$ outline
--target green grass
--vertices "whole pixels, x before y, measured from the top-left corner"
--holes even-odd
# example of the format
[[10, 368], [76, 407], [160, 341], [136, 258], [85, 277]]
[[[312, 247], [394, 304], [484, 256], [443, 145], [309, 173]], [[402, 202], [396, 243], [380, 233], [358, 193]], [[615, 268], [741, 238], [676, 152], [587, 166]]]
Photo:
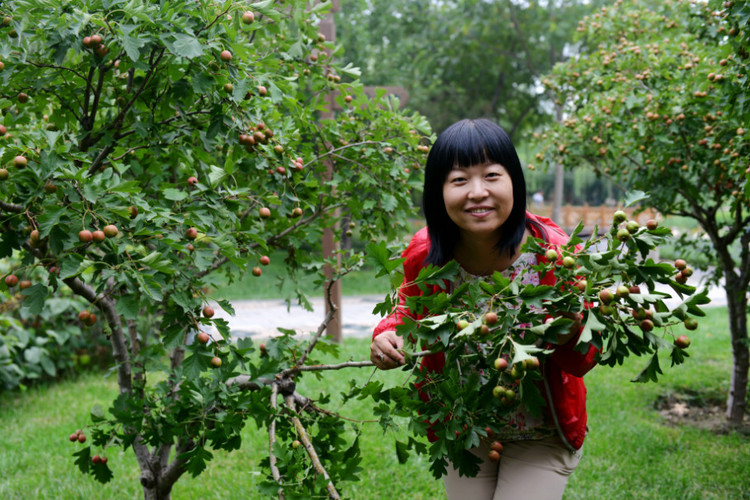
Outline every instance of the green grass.
[[[564, 499], [750, 499], [750, 477], [746, 472], [750, 459], [750, 437], [736, 432], [718, 433], [687, 425], [669, 426], [654, 408], [655, 399], [666, 393], [692, 393], [709, 400], [726, 396], [731, 360], [725, 308], [710, 309], [697, 331], [692, 333], [691, 357], [683, 365], [669, 369], [667, 359], [661, 364], [665, 372], [658, 384], [633, 384], [628, 381], [640, 370], [645, 360], [636, 358], [617, 368], [597, 367], [588, 375], [590, 432], [584, 448], [584, 456], [569, 485]], [[3, 430], [0, 439], [1, 499], [113, 499], [142, 497], [135, 460], [130, 451], [126, 453], [111, 449], [106, 452], [116, 478], [104, 487], [76, 471], [71, 454], [80, 446], [68, 443], [67, 435], [86, 424], [92, 404], [107, 406], [117, 392], [114, 378], [89, 373], [74, 380], [0, 396], [0, 420]], [[345, 496], [357, 499], [380, 499], [385, 492], [393, 499], [445, 499], [441, 482], [432, 478], [425, 459], [412, 457], [406, 465], [398, 465], [391, 435], [384, 436], [377, 423], [362, 424], [363, 473], [361, 482], [338, 485]], [[267, 451], [267, 435], [249, 422], [243, 433], [243, 448], [232, 453], [216, 452], [206, 471], [197, 478], [183, 476], [173, 490], [174, 499], [261, 499], [255, 489], [262, 475], [258, 466]], [[333, 372], [320, 381], [311, 376], [304, 377], [299, 392], [314, 397], [322, 390], [335, 395], [346, 388], [351, 378], [364, 382], [373, 372], [367, 368]], [[371, 402], [354, 401], [341, 408], [335, 397], [326, 407], [350, 418], [372, 420]], [[344, 339], [341, 359], [366, 359], [369, 342], [365, 339]], [[403, 372], [376, 372], [375, 376], [391, 384], [402, 382]], [[533, 484], [528, 498], [533, 498]]]

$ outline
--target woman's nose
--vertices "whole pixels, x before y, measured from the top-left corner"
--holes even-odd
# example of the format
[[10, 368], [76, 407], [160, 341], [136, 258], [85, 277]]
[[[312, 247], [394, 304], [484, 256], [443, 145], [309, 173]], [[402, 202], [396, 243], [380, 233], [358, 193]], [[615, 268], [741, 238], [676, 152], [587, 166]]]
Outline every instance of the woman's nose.
[[488, 192], [484, 184], [481, 179], [475, 179], [470, 181], [469, 186], [469, 190], [468, 195], [470, 199], [480, 199], [486, 197]]

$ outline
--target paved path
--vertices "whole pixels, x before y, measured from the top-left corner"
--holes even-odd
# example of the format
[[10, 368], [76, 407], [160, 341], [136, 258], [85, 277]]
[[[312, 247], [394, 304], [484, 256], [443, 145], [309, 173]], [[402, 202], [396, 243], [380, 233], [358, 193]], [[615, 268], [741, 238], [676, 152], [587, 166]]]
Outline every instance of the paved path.
[[[233, 337], [255, 337], [260, 338], [278, 335], [278, 327], [295, 330], [300, 334], [310, 334], [316, 331], [325, 316], [324, 303], [322, 299], [311, 299], [313, 311], [308, 311], [297, 305], [288, 309], [284, 300], [242, 300], [231, 302], [236, 312], [232, 317], [216, 305], [216, 317], [226, 319], [229, 323]], [[376, 304], [383, 300], [384, 296], [350, 296], [342, 298], [342, 333], [344, 337], [369, 337], [381, 318], [372, 312]], [[709, 288], [710, 306], [726, 306], [726, 297], [723, 288], [713, 287]], [[675, 298], [666, 304], [672, 308], [681, 301]], [[695, 279], [694, 284], [700, 283]], [[666, 291], [672, 292], [671, 288]]]

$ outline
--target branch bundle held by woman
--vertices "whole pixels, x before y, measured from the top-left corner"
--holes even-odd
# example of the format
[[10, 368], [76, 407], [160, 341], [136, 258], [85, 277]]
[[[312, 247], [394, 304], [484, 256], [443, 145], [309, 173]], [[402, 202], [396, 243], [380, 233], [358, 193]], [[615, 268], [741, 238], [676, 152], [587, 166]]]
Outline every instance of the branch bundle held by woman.
[[[526, 188], [523, 174], [515, 148], [503, 129], [489, 120], [467, 120], [454, 123], [439, 136], [428, 155], [425, 173], [423, 205], [427, 226], [416, 233], [404, 253], [404, 281], [399, 291], [400, 303], [374, 330], [370, 359], [381, 369], [391, 369], [403, 365], [403, 338], [395, 333], [405, 315], [418, 320], [421, 314], [408, 310], [405, 297], [421, 295], [422, 291], [414, 283], [420, 270], [429, 264], [441, 266], [454, 259], [460, 266], [458, 278], [448, 286], [455, 287], [462, 283], [486, 279], [497, 271], [512, 279], [523, 272], [523, 280], [532, 285], [554, 284], [554, 273], [528, 272], [532, 266], [545, 261], [545, 256], [520, 252], [527, 237], [541, 238], [552, 248], [567, 243], [568, 236], [549, 219], [526, 212]], [[587, 429], [586, 391], [582, 377], [596, 364], [596, 349], [593, 345], [584, 353], [574, 350], [581, 323], [575, 320], [569, 334], [561, 336], [541, 365], [546, 409], [541, 417], [533, 416], [522, 404], [509, 413], [498, 414], [496, 439], [503, 444], [500, 461], [491, 460], [491, 444], [485, 441], [470, 451], [483, 461], [475, 478], [462, 476], [451, 466], [443, 478], [449, 499], [509, 499], [528, 492], [529, 484], [534, 484], [535, 499], [561, 499], [570, 475], [578, 464]], [[444, 354], [439, 352], [425, 357], [420, 365], [425, 374], [446, 371]], [[431, 441], [436, 441], [435, 427], [442, 422], [433, 422], [428, 434]], [[430, 397], [421, 391], [422, 398]]]

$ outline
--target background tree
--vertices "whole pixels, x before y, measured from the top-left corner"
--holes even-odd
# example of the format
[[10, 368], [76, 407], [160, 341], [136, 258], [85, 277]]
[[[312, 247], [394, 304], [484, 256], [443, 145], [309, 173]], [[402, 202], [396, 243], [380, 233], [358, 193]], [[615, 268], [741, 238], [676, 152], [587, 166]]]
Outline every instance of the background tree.
[[544, 106], [544, 90], [538, 83], [554, 64], [568, 57], [577, 21], [598, 3], [560, 0], [523, 3], [508, 1], [487, 2], [471, 0], [448, 2], [376, 0], [350, 0], [342, 3], [337, 18], [337, 33], [345, 49], [342, 58], [364, 69], [363, 81], [369, 85], [401, 85], [410, 92], [409, 106], [423, 113], [438, 132], [459, 119], [470, 117], [493, 117], [502, 125], [517, 143], [541, 122], [553, 119], [551, 106]]
[[663, 214], [684, 216], [696, 220], [708, 238], [681, 239], [685, 253], [690, 247], [710, 260], [712, 281], [722, 280], [727, 296], [734, 363], [727, 403], [727, 419], [738, 426], [746, 412], [748, 377], [748, 288], [750, 284], [750, 151], [747, 126], [750, 121], [750, 56], [748, 52], [750, 5], [747, 1], [671, 2], [643, 2], [620, 0], [581, 21], [578, 30], [585, 51], [578, 57], [558, 66], [545, 82], [565, 107], [566, 118], [563, 123], [540, 136], [546, 150], [540, 158], [551, 164], [558, 162], [572, 168], [586, 163], [619, 184], [650, 191], [648, 203]]
[[[419, 140], [430, 128], [419, 116], [406, 117], [387, 101], [368, 100], [356, 79], [357, 70], [327, 61], [323, 48], [335, 48], [318, 35], [316, 25], [329, 4], [310, 5], [300, 1], [244, 3], [191, 1], [152, 2], [19, 0], [3, 2], [0, 32], [0, 106], [2, 113], [0, 152], [0, 257], [16, 256], [0, 284], [28, 317], [42, 314], [60, 289], [69, 289], [89, 305], [77, 313], [80, 328], [100, 325], [110, 344], [120, 395], [108, 409], [92, 409], [92, 426], [68, 437], [82, 444], [75, 457], [78, 468], [104, 482], [112, 475], [102, 454], [110, 445], [134, 449], [145, 497], [165, 500], [182, 473], [200, 474], [212, 456], [210, 449], [236, 449], [240, 444], [239, 432], [248, 416], [271, 428], [270, 449], [313, 428], [323, 441], [341, 429], [338, 419], [299, 415], [299, 403], [311, 404], [294, 391], [294, 370], [275, 380], [272, 374], [315, 361], [314, 341], [304, 345], [289, 332], [260, 353], [249, 339], [232, 342], [226, 321], [215, 319], [205, 297], [207, 287], [230, 278], [259, 279], [273, 249], [287, 252], [283, 265], [290, 279], [322, 279], [319, 245], [322, 229], [337, 224], [337, 209], [351, 216], [360, 239], [395, 238], [412, 210], [410, 192], [418, 188]], [[331, 481], [351, 473], [359, 448], [342, 439], [332, 440], [316, 453], [310, 440], [301, 438], [315, 468], [286, 453], [270, 460], [270, 481], [302, 496], [330, 487]], [[334, 88], [343, 111], [335, 119], [319, 122], [319, 113]], [[339, 275], [361, 262], [361, 253], [353, 252], [336, 271]], [[17, 330], [3, 330], [3, 343], [13, 342]], [[333, 177], [323, 182], [329, 160], [336, 164]], [[243, 383], [227, 384], [242, 372], [247, 376]], [[211, 336], [201, 331], [212, 326], [219, 332]]]

